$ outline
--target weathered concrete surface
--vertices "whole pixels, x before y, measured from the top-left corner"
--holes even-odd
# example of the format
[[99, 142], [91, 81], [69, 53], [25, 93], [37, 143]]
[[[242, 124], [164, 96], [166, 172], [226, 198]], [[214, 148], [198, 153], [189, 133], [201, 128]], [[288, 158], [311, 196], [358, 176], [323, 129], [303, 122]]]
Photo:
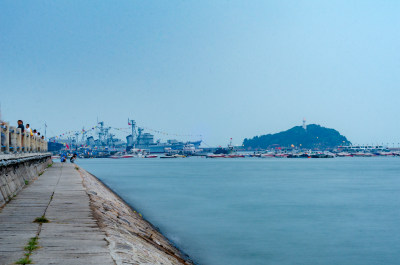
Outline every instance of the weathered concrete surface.
[[[55, 163], [51, 168], [47, 169], [45, 173], [23, 190], [0, 211], [0, 264], [11, 264], [23, 257], [25, 252], [23, 248], [30, 239], [38, 234], [40, 248], [34, 251], [31, 258], [35, 264], [100, 264], [110, 265], [114, 264], [105, 239], [105, 234], [101, 231], [92, 215], [89, 205], [89, 198], [82, 184], [82, 180], [79, 173], [72, 164], [65, 164]], [[42, 225], [39, 232], [39, 225], [33, 222], [35, 218], [44, 215], [51, 221]]]
[[[34, 264], [100, 264], [104, 265], [123, 264], [172, 265], [193, 264], [190, 260], [171, 244], [166, 238], [97, 179], [85, 171], [70, 163], [54, 163], [45, 173], [32, 182], [25, 188], [0, 211], [0, 264], [12, 264], [24, 256], [24, 247], [31, 238], [37, 236], [40, 248], [34, 251], [30, 258]], [[34, 219], [44, 214], [50, 223], [39, 224], [33, 223]]]
[[148, 222], [141, 217], [141, 215], [134, 211], [116, 195], [93, 176], [81, 168], [80, 171], [82, 174], [83, 181], [91, 200], [91, 206], [102, 230], [105, 231], [111, 254], [117, 265], [128, 264], [143, 264], [166, 265], [189, 264], [193, 264], [188, 257], [184, 255], [177, 249], [160, 233]]
[[50, 153], [32, 153], [28, 154], [24, 154], [0, 155], [0, 207], [4, 206], [7, 202], [11, 200], [25, 185], [25, 181], [30, 182], [46, 169], [48, 165], [52, 163]]

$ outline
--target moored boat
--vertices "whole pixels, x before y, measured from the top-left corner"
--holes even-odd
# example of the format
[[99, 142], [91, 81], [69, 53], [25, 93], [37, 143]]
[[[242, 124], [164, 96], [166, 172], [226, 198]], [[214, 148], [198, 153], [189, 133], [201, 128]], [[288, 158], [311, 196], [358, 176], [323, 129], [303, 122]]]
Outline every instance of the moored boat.
[[245, 156], [244, 155], [236, 154], [229, 154], [231, 155], [226, 155], [223, 157], [228, 158], [244, 158]]
[[336, 156], [341, 157], [353, 157], [353, 154], [351, 154], [347, 152], [340, 152], [336, 154]]
[[275, 154], [273, 153], [268, 152], [270, 153], [264, 153], [259, 156], [262, 158], [270, 158], [275, 157]]
[[146, 155], [142, 158], [156, 158], [159, 156], [155, 155]]
[[210, 154], [206, 155], [206, 158], [223, 158], [226, 156], [223, 154]]

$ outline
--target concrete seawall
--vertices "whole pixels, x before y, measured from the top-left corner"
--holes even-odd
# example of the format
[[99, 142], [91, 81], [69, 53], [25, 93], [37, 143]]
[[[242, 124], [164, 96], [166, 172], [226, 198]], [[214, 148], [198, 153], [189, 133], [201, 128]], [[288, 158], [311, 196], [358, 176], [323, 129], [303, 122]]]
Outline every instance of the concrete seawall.
[[14, 197], [17, 195], [19, 191], [31, 181], [38, 176], [52, 163], [51, 159], [51, 155], [48, 153], [40, 153], [38, 154], [32, 153], [28, 154], [12, 155], [0, 155], [0, 207], [2, 207]]
[[38, 154], [34, 156], [20, 156], [1, 160], [1, 187], [3, 202], [0, 211], [0, 264], [66, 264], [70, 265], [87, 264], [98, 264], [111, 265], [134, 264], [171, 265], [194, 264], [191, 260], [166, 239], [161, 233], [95, 177], [76, 165], [69, 163], [54, 163], [49, 167], [52, 162], [49, 154]]

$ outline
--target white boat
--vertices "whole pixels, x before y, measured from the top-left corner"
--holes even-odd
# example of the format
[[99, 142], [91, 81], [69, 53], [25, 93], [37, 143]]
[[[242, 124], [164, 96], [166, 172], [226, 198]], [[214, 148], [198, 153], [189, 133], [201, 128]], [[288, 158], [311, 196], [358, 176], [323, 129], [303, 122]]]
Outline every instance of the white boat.
[[109, 157], [109, 158], [114, 159], [130, 158], [132, 158], [135, 156], [131, 154], [128, 154], [119, 152], [115, 154]]
[[259, 156], [262, 158], [271, 158], [275, 157], [275, 154], [271, 152], [267, 152], [269, 153], [263, 153]]
[[208, 158], [224, 158], [225, 156], [225, 154], [209, 154], [205, 157]]
[[158, 156], [156, 155], [147, 155], [143, 156], [143, 158], [158, 158]]
[[340, 152], [336, 154], [336, 156], [341, 157], [351, 157], [354, 155], [347, 152]]

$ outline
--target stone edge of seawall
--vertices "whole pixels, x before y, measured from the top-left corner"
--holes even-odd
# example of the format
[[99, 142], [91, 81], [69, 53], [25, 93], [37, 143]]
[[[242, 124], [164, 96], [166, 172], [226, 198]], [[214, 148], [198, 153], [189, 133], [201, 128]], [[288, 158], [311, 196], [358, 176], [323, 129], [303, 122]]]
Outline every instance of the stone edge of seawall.
[[189, 256], [179, 249], [153, 225], [145, 219], [134, 208], [103, 182], [95, 176], [81, 167], [77, 166], [82, 178], [83, 184], [90, 198], [93, 215], [97, 219], [99, 227], [106, 233], [110, 251], [116, 264], [122, 264], [132, 262], [136, 262], [144, 260], [150, 264], [198, 264], [191, 260]]
[[38, 160], [44, 158], [51, 158], [51, 153], [45, 153], [43, 154], [37, 154], [17, 155], [13, 155], [5, 156], [0, 158], [0, 167], [2, 167], [17, 164], [26, 162], [34, 160]]
[[45, 153], [43, 154], [34, 154], [16, 155], [12, 155], [2, 156], [0, 160], [0, 209], [3, 207], [26, 186], [30, 182], [38, 177], [47, 167], [51, 162], [51, 153]]

